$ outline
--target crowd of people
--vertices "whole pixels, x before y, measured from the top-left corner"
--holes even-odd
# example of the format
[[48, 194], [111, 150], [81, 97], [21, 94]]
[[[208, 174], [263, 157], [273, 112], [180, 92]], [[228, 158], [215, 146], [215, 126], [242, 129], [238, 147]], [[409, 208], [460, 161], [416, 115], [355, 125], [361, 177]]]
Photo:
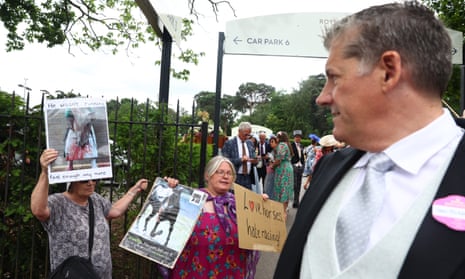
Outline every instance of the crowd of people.
[[344, 143], [336, 140], [332, 134], [326, 135], [321, 138], [314, 134], [309, 135], [310, 144], [306, 147], [302, 143], [302, 130], [293, 130], [293, 141], [291, 141], [287, 132], [283, 131], [267, 135], [265, 131], [258, 131], [252, 132], [252, 124], [248, 122], [241, 122], [238, 127], [238, 134], [226, 141], [221, 154], [232, 161], [238, 174], [235, 183], [260, 193], [266, 193], [270, 199], [281, 202], [286, 212], [292, 207], [298, 208], [301, 195], [301, 187], [305, 190], [309, 187], [314, 167], [322, 156], [329, 153], [347, 147]]
[[[48, 234], [49, 242], [51, 272], [55, 271], [59, 265], [72, 255], [90, 259], [99, 278], [112, 278], [112, 261], [110, 251], [110, 234], [108, 220], [120, 217], [125, 213], [129, 205], [138, 194], [146, 189], [148, 183], [147, 179], [141, 179], [124, 195], [117, 201], [112, 204], [106, 198], [95, 192], [96, 180], [76, 181], [68, 183], [66, 191], [49, 195], [48, 166], [57, 159], [59, 152], [53, 149], [45, 149], [40, 157], [41, 169], [41, 174], [31, 196], [31, 209], [34, 216], [39, 219]], [[201, 189], [208, 195], [206, 203], [189, 239], [173, 269], [160, 266], [161, 275], [166, 279], [185, 278], [211, 278], [218, 274], [225, 278], [240, 278], [253, 279], [259, 256], [258, 251], [239, 248], [235, 199], [231, 191], [233, 184], [237, 177], [235, 166], [230, 160], [223, 156], [215, 156], [206, 165], [204, 175], [206, 187]], [[93, 246], [89, 252], [89, 233], [89, 211], [93, 211], [94, 219], [94, 227]], [[170, 187], [175, 187], [178, 183], [178, 179], [165, 177]], [[266, 201], [268, 198], [265, 193], [262, 198]]]
[[[239, 248], [233, 183], [262, 192], [265, 200], [269, 198], [282, 203], [286, 213], [291, 202], [298, 211], [275, 270], [274, 278], [463, 278], [465, 273], [463, 245], [465, 227], [462, 209], [465, 202], [463, 167], [465, 160], [464, 120], [453, 117], [442, 105], [441, 98], [451, 75], [451, 41], [445, 28], [430, 10], [415, 1], [374, 6], [337, 21], [324, 35], [324, 45], [329, 52], [326, 68], [327, 81], [317, 100], [317, 105], [330, 107], [334, 125], [332, 133], [321, 137], [310, 133], [311, 144], [305, 148], [301, 143], [302, 131], [294, 131], [292, 144], [286, 131], [280, 131], [273, 135], [260, 132], [254, 140], [250, 122], [240, 123], [237, 135], [223, 144], [222, 154], [211, 159], [206, 166], [204, 176], [208, 198], [198, 221], [175, 267], [165, 274], [166, 278], [214, 278], [221, 273], [220, 278], [254, 278], [258, 255], [256, 251]], [[95, 180], [70, 182], [67, 191], [48, 196], [48, 166], [59, 155], [56, 150], [46, 149], [40, 159], [42, 171], [31, 197], [31, 211], [42, 223], [49, 236], [51, 270], [55, 268], [67, 257], [74, 254], [87, 256], [87, 218], [89, 198], [95, 205], [96, 224], [100, 229], [95, 236], [96, 249], [92, 251], [92, 262], [101, 278], [111, 278], [111, 261], [107, 220], [121, 216], [135, 196], [147, 187], [147, 179], [141, 179], [119, 200], [112, 204], [95, 192]], [[179, 182], [173, 178], [165, 178], [173, 187]], [[305, 194], [299, 199], [303, 176]], [[376, 208], [371, 202], [376, 199]]]
[[[296, 169], [301, 180], [304, 167], [309, 164], [306, 149], [300, 144], [301, 132], [294, 132], [294, 142], [291, 143], [287, 132], [282, 131], [269, 135], [262, 131], [258, 133], [255, 143], [251, 131], [251, 123], [244, 122], [239, 125], [238, 134], [226, 142], [222, 151], [223, 155], [212, 158], [206, 166], [204, 177], [207, 186], [203, 189], [208, 195], [208, 200], [193, 232], [175, 267], [171, 270], [159, 268], [166, 278], [182, 278], [187, 274], [192, 278], [207, 278], [216, 270], [222, 270], [223, 274], [229, 278], [253, 278], [259, 255], [257, 251], [240, 249], [238, 245], [233, 183], [236, 183], [250, 189], [258, 180], [265, 200], [269, 198], [283, 204], [283, 209], [286, 214], [290, 202], [298, 202], [295, 184]], [[41, 222], [49, 237], [51, 271], [55, 270], [64, 260], [73, 255], [90, 258], [97, 273], [101, 278], [111, 278], [112, 268], [110, 249], [108, 220], [122, 216], [134, 198], [147, 188], [148, 179], [141, 179], [119, 200], [112, 203], [95, 191], [97, 184], [95, 180], [73, 181], [68, 183], [65, 192], [49, 195], [48, 166], [57, 159], [59, 152], [53, 149], [45, 149], [40, 158], [41, 166], [41, 174], [31, 196], [31, 211]], [[84, 236], [89, 234], [89, 199], [92, 201], [96, 230], [93, 249], [88, 251], [88, 238]], [[205, 239], [200, 237], [207, 229], [216, 234], [215, 239]], [[149, 219], [155, 215], [157, 206], [153, 206], [155, 211], [145, 219], [145, 228]], [[319, 158], [318, 142], [314, 147], [315, 159]], [[173, 178], [166, 178], [170, 185], [175, 185], [179, 182]], [[211, 254], [226, 254], [212, 261]], [[319, 142], [324, 144], [326, 136]], [[155, 226], [151, 235], [157, 230]], [[195, 259], [196, 265], [191, 264]]]

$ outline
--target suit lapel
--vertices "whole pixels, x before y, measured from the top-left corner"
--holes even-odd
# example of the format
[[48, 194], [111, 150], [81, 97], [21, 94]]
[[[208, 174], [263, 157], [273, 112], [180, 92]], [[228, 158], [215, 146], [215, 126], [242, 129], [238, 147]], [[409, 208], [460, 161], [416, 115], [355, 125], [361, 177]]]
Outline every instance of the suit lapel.
[[[364, 154], [361, 150], [345, 149], [325, 156], [318, 162], [311, 182], [315, 187], [310, 186], [304, 196], [278, 262], [274, 275], [274, 279], [287, 278], [299, 278], [303, 250], [310, 229], [322, 206], [337, 184], [350, 167]], [[422, 224], [408, 253], [398, 278], [465, 278], [465, 232], [457, 232], [439, 223], [432, 218], [430, 209]], [[461, 141], [456, 152], [436, 194], [435, 199], [444, 197], [453, 194], [465, 196], [465, 173], [464, 169], [465, 163], [465, 136]], [[463, 127], [465, 120], [459, 119], [458, 124]], [[329, 156], [340, 157], [328, 161]]]
[[[399, 278], [452, 278], [460, 267], [463, 273], [465, 258], [465, 232], [455, 231], [438, 222], [432, 218], [432, 208], [431, 206], [423, 221], [408, 253], [400, 273]], [[464, 169], [465, 163], [465, 137], [463, 137], [436, 194], [435, 199], [442, 198], [451, 195], [456, 195], [465, 196], [465, 173]]]
[[241, 140], [236, 136], [235, 138], [234, 151], [236, 152], [235, 157], [236, 158], [240, 157], [239, 156], [239, 149], [238, 144], [239, 144]]
[[314, 187], [310, 186], [303, 197], [292, 227], [290, 231], [279, 259], [275, 273], [274, 278], [298, 278], [301, 264], [303, 249], [307, 240], [307, 236], [315, 219], [324, 203], [343, 176], [347, 171], [365, 152], [349, 148], [322, 157], [315, 168], [311, 184], [315, 185]]

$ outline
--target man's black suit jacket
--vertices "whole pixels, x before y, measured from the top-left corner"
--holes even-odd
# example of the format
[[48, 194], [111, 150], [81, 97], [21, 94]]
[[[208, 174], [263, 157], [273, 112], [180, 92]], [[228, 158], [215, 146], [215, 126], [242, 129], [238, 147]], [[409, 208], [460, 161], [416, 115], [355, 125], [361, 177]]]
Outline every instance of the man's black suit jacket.
[[293, 150], [293, 154], [294, 154], [292, 158], [291, 159], [291, 163], [294, 164], [299, 163], [299, 158], [302, 165], [302, 168], [305, 164], [304, 151], [301, 144], [300, 155], [300, 159], [299, 156], [299, 154], [297, 149], [296, 142], [293, 142], [292, 141], [291, 146]]
[[[365, 152], [350, 148], [342, 150], [323, 156], [316, 166], [312, 179], [312, 186], [305, 194], [302, 200], [293, 225], [290, 231], [280, 256], [274, 275], [274, 279], [299, 278], [303, 250], [310, 229], [324, 203], [343, 176]], [[426, 278], [465, 278], [465, 232], [457, 231], [450, 229], [433, 219], [430, 208], [423, 221], [408, 252], [398, 277], [407, 279]], [[434, 200], [450, 195], [456, 195], [465, 196], [465, 135], [459, 145], [436, 194]], [[465, 119], [457, 119], [458, 125], [465, 128]]]
[[257, 144], [257, 148], [258, 152], [257, 152], [259, 156], [264, 156], [272, 151], [272, 149], [268, 141], [265, 141], [265, 153], [263, 153], [263, 151], [261, 147], [262, 147], [262, 143], [259, 141]]

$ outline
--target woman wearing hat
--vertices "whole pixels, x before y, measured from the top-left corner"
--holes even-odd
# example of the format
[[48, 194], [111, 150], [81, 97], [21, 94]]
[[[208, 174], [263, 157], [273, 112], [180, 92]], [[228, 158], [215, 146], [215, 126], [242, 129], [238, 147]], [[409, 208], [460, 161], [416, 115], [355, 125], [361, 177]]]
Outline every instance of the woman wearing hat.
[[[316, 154], [316, 148], [320, 138], [314, 134], [310, 134], [307, 138], [311, 139], [311, 143], [306, 149], [306, 161], [303, 173], [303, 176], [306, 177], [311, 176], [313, 170], [312, 169], [313, 162]], [[307, 180], [309, 179], [308, 177]]]
[[[321, 148], [316, 148], [316, 152], [315, 157], [312, 163], [311, 169], [313, 170], [316, 164], [319, 160], [319, 159], [325, 155], [334, 151], [337, 146], [339, 146], [340, 143], [336, 140], [332, 134], [324, 136], [319, 140], [319, 144]], [[308, 175], [304, 187], [305, 191], [308, 187], [310, 183], [312, 175]]]

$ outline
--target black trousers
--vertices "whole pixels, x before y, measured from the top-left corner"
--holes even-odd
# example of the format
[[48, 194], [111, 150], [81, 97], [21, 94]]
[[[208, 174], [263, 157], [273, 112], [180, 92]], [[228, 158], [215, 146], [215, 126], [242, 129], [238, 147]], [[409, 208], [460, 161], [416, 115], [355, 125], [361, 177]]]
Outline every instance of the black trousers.
[[264, 185], [266, 176], [266, 167], [264, 164], [261, 168], [257, 168], [257, 172], [259, 177], [259, 181], [260, 179], [263, 186]]
[[252, 182], [251, 178], [249, 174], [237, 174], [235, 182], [240, 185], [250, 190], [252, 189]]
[[299, 167], [293, 166], [294, 176], [294, 199], [293, 206], [298, 206], [299, 204], [299, 200], [300, 192], [302, 181], [303, 170], [303, 166]]

